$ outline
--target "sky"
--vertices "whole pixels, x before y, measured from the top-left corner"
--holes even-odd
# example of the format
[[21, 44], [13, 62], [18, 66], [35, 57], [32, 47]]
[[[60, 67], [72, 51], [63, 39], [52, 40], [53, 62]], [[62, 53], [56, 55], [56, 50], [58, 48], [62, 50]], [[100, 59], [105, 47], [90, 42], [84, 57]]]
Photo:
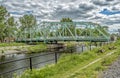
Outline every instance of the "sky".
[[112, 32], [115, 31], [113, 32], [117, 31], [118, 28], [120, 28], [120, 0], [0, 0], [1, 4], [6, 7], [9, 13], [16, 18], [18, 18], [24, 15], [25, 14], [31, 14], [35, 15], [38, 21], [54, 21], [59, 20], [64, 17], [69, 17], [73, 19], [75, 21], [80, 21], [91, 22], [98, 23], [102, 25], [105, 25], [111, 27], [108, 29]]

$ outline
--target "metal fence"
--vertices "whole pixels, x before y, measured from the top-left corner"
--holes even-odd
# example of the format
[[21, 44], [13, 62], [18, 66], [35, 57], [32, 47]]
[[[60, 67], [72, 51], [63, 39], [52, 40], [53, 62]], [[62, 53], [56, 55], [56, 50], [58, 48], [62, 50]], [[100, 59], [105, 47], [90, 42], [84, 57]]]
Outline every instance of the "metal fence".
[[[12, 64], [13, 68], [12, 69], [8, 69], [8, 70], [1, 73], [2, 70], [0, 69], [0, 78], [12, 78], [15, 76], [13, 75], [18, 75], [18, 76], [22, 74], [24, 70], [25, 72], [26, 69], [30, 69], [32, 71], [33, 68], [39, 68], [45, 66], [47, 64], [53, 63], [57, 63], [59, 56], [61, 53], [73, 53], [74, 51], [74, 49], [72, 48], [70, 48], [69, 51], [65, 52], [63, 51], [53, 52], [49, 52], [37, 55], [33, 56], [32, 56], [25, 58], [14, 60], [7, 61], [3, 62], [0, 63], [0, 68], [2, 67], [6, 67], [10, 65], [8, 64]], [[24, 63], [25, 61], [24, 66], [16, 67], [16, 61], [18, 65], [19, 62], [20, 65], [24, 64], [20, 61], [24, 61]], [[45, 59], [45, 60], [40, 61], [36, 62], [35, 61], [36, 59], [40, 59], [40, 57], [44, 57]], [[81, 46], [81, 52], [85, 51], [84, 50], [84, 46]], [[93, 49], [91, 47], [91, 43], [89, 46], [89, 50]], [[49, 54], [50, 56], [51, 54], [51, 58], [46, 59], [47, 58]]]
[[[30, 69], [32, 71], [33, 68], [37, 68], [42, 67], [48, 64], [53, 63], [57, 63], [58, 57], [59, 59], [59, 54], [64, 53], [72, 53], [72, 49], [70, 52], [59, 52], [61, 51], [57, 52], [50, 52], [46, 53], [33, 56], [32, 56], [25, 58], [14, 60], [2, 62], [0, 63], [0, 67], [4, 66], [2, 67], [6, 66], [7, 68], [7, 64], [9, 66], [8, 64], [11, 64], [13, 65], [13, 68], [9, 70], [9, 68], [7, 71], [0, 73], [0, 78], [12, 78], [16, 75], [18, 75], [23, 74], [21, 73], [27, 69]], [[53, 57], [43, 60], [44, 61], [34, 62], [35, 60], [40, 58], [41, 57], [47, 58], [47, 55], [51, 55]], [[28, 65], [21, 66], [16, 68], [15, 64], [14, 66], [13, 63], [14, 65], [16, 61], [17, 63], [22, 64], [22, 62], [21, 61], [27, 62], [25, 63]], [[2, 71], [1, 68], [0, 71]], [[42, 64], [44, 65], [41, 65]]]

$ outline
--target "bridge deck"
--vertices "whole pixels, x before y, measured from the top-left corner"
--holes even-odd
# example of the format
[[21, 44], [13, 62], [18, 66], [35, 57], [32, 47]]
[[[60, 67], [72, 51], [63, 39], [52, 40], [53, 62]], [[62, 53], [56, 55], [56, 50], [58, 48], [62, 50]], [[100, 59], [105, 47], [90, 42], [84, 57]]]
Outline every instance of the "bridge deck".
[[86, 41], [99, 42], [107, 42], [109, 39], [104, 38], [100, 37], [75, 37], [77, 38], [69, 37], [61, 37], [63, 38], [59, 37], [51, 37], [49, 38], [39, 38], [25, 39], [17, 39], [16, 42], [40, 42], [49, 41], [47, 42], [52, 41]]

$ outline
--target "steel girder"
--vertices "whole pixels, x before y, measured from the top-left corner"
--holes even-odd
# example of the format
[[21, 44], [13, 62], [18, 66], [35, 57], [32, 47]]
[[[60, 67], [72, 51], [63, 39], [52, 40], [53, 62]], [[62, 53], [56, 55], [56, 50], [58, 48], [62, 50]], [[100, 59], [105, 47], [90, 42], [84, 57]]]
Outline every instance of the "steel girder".
[[17, 37], [16, 41], [28, 41], [26, 42], [33, 41], [43, 41], [41, 42], [45, 41], [43, 42], [54, 41], [108, 41], [110, 40], [110, 36], [109, 35], [104, 33], [103, 31], [107, 32], [103, 29], [102, 28], [102, 27], [94, 23], [88, 22], [41, 22], [39, 25], [35, 26], [33, 27], [35, 28], [26, 28], [22, 31], [19, 34], [18, 39]]

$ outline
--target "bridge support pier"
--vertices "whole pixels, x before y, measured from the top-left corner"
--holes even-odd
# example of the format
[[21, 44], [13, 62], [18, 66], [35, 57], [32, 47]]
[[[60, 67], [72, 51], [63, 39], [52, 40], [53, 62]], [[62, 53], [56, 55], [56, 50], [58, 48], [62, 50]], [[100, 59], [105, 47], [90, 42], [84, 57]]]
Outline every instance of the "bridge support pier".
[[81, 46], [82, 49], [82, 53], [84, 50], [84, 46], [82, 44], [82, 48]]
[[90, 42], [90, 52], [92, 48], [91, 46], [92, 42]]
[[100, 41], [99, 46], [102, 46], [102, 43]]
[[94, 42], [94, 43], [97, 48], [97, 42]]

